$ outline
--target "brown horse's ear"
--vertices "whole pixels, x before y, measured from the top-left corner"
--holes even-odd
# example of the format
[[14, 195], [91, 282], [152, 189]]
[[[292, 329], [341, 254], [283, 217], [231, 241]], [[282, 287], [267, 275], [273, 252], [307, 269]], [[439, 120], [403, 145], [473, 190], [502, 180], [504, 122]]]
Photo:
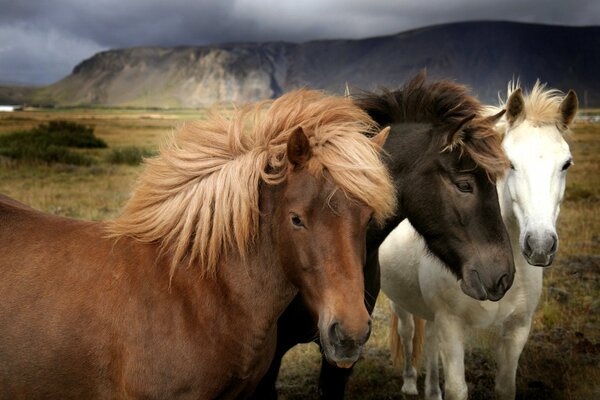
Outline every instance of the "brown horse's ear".
[[389, 135], [389, 133], [391, 129], [392, 128], [388, 126], [380, 131], [380, 132], [371, 138], [371, 141], [375, 144], [381, 149], [382, 149]]
[[509, 124], [512, 125], [524, 112], [525, 107], [524, 100], [522, 94], [521, 88], [518, 88], [511, 94], [507, 102], [506, 107], [506, 117]]
[[455, 146], [461, 144], [465, 137], [464, 130], [468, 125], [476, 116], [476, 114], [471, 114], [458, 122], [449, 134], [447, 140], [446, 144], [443, 151], [449, 150], [451, 151]]
[[504, 110], [503, 108], [501, 111], [493, 115], [487, 117], [482, 121], [485, 123], [492, 125], [492, 126], [495, 125], [506, 112], [505, 108]]
[[310, 144], [308, 138], [304, 132], [302, 127], [299, 126], [293, 131], [288, 140], [287, 145], [287, 156], [290, 163], [291, 163], [296, 167], [302, 167], [310, 158], [312, 154]]
[[578, 109], [578, 99], [576, 94], [573, 90], [569, 90], [568, 94], [565, 97], [562, 101], [560, 105], [560, 110], [562, 122], [565, 128], [572, 123], [574, 119]]

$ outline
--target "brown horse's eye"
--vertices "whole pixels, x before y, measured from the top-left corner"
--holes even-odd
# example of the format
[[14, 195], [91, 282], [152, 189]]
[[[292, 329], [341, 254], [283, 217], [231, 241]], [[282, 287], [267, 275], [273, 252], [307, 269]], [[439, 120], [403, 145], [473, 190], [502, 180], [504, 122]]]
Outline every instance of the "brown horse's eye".
[[292, 224], [296, 227], [301, 228], [305, 227], [305, 226], [302, 221], [298, 215], [292, 213], [291, 216], [291, 220]]
[[468, 181], [460, 181], [455, 183], [458, 189], [462, 192], [471, 193], [473, 192], [473, 189], [471, 185]]

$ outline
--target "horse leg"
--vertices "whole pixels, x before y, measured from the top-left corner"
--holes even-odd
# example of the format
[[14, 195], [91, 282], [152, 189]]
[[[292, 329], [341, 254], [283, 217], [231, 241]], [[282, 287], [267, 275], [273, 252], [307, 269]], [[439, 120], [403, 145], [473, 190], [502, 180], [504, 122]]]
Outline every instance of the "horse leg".
[[531, 317], [527, 318], [511, 319], [504, 322], [502, 328], [502, 335], [497, 354], [497, 359], [498, 371], [496, 376], [495, 389], [497, 399], [503, 400], [514, 399], [516, 395], [516, 374], [520, 355], [528, 339], [531, 323]]
[[444, 390], [446, 400], [466, 400], [468, 395], [468, 389], [465, 378], [464, 363], [464, 334], [462, 321], [451, 315], [438, 313], [435, 318], [436, 326], [436, 336], [439, 341], [442, 358], [445, 379]]
[[319, 389], [321, 398], [329, 400], [341, 400], [344, 398], [345, 388], [354, 367], [348, 368], [340, 368], [329, 363], [323, 355], [319, 379]]
[[439, 384], [439, 343], [437, 337], [437, 327], [435, 321], [428, 321], [425, 326], [425, 365], [426, 369], [425, 388], [425, 400], [442, 400], [441, 391]]
[[313, 317], [307, 309], [301, 296], [296, 296], [285, 311], [280, 317], [277, 324], [277, 344], [274, 356], [270, 366], [266, 374], [262, 377], [253, 394], [250, 398], [254, 400], [277, 400], [276, 383], [282, 360], [287, 351], [299, 343], [304, 343], [311, 342], [318, 332], [314, 324]]
[[403, 385], [401, 391], [406, 394], [413, 395], [418, 395], [417, 382], [417, 372], [415, 367], [412, 362], [413, 356], [413, 338], [415, 331], [415, 325], [413, 317], [410, 313], [395, 304], [396, 303], [391, 302], [393, 311], [398, 317], [398, 323], [396, 327], [398, 335], [401, 337], [404, 355], [403, 376]]
[[282, 358], [285, 352], [282, 354], [277, 353], [272, 361], [268, 371], [262, 378], [255, 390], [250, 399], [257, 400], [277, 400], [278, 396], [276, 389], [276, 383], [278, 375], [281, 365]]

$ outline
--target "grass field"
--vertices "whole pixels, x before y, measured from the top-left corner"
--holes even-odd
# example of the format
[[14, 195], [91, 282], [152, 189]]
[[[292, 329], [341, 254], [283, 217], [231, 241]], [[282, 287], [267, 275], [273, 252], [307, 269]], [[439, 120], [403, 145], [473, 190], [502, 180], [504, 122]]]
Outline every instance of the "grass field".
[[[600, 125], [580, 121], [568, 138], [576, 165], [569, 170], [567, 190], [559, 221], [560, 250], [553, 266], [546, 270], [543, 297], [535, 319], [530, 339], [522, 356], [517, 378], [519, 398], [536, 399], [600, 399]], [[81, 150], [98, 162], [88, 167], [77, 166], [30, 164], [0, 158], [0, 192], [43, 211], [76, 218], [99, 220], [115, 217], [128, 197], [134, 181], [141, 167], [115, 164], [106, 161], [106, 155], [113, 150], [133, 146], [152, 150], [186, 119], [203, 118], [206, 112], [190, 110], [181, 111], [89, 110], [72, 109], [68, 110], [34, 111], [0, 114], [0, 134], [30, 129], [40, 123], [58, 119], [72, 121], [94, 126], [96, 135], [108, 143], [109, 149], [91, 149]], [[400, 399], [401, 374], [392, 368], [387, 349], [388, 319], [387, 300], [382, 296], [375, 311], [373, 334], [349, 384], [348, 399]], [[320, 359], [316, 345], [300, 345], [286, 355], [278, 386], [281, 399], [317, 399], [316, 388]], [[466, 368], [471, 400], [492, 398], [494, 362], [487, 345], [494, 340], [487, 333], [472, 337], [466, 359]]]

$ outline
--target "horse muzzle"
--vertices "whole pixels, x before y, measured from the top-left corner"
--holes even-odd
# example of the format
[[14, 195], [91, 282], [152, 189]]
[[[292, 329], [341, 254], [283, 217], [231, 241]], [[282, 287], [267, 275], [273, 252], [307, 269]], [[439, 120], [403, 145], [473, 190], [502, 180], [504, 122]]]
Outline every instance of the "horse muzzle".
[[342, 368], [350, 368], [357, 361], [360, 356], [363, 346], [369, 338], [371, 331], [371, 319], [369, 318], [365, 327], [352, 333], [348, 330], [340, 322], [333, 320], [325, 329], [320, 329], [321, 333], [321, 343], [326, 358], [330, 363]]
[[512, 285], [514, 277], [514, 273], [505, 273], [494, 279], [482, 279], [480, 274], [476, 268], [466, 270], [468, 271], [464, 274], [460, 285], [463, 292], [467, 295], [479, 301], [487, 300], [496, 301], [500, 300]]
[[539, 233], [528, 232], [525, 236], [521, 247], [523, 255], [529, 264], [535, 266], [547, 267], [551, 265], [554, 259], [558, 246], [558, 238], [555, 232], [547, 231], [537, 234]]

